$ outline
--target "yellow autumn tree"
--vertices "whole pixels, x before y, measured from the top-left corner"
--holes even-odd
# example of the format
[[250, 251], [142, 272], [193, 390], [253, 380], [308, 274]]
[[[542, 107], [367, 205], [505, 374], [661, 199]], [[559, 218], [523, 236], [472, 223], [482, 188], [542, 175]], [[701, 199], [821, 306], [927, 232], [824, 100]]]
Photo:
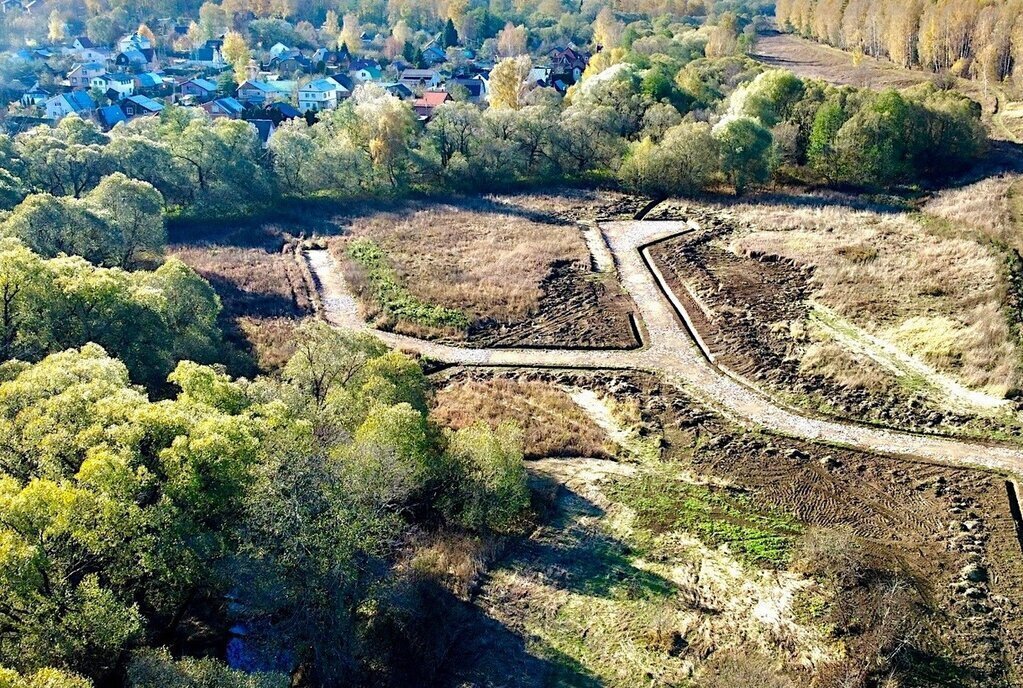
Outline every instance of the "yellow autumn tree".
[[362, 49], [362, 29], [357, 15], [353, 14], [345, 14], [343, 18], [343, 23], [341, 31], [338, 37], [338, 47], [343, 44], [346, 45], [351, 53], [359, 53]]
[[492, 70], [490, 76], [490, 89], [489, 98], [491, 109], [520, 109], [524, 104], [524, 100], [527, 89], [526, 80], [532, 68], [532, 63], [529, 55], [521, 55], [516, 57], [508, 57], [500, 61]]
[[252, 58], [251, 51], [244, 38], [239, 32], [231, 31], [225, 35], [221, 51], [225, 61], [233, 67], [236, 82], [241, 83], [246, 80], [248, 67]]

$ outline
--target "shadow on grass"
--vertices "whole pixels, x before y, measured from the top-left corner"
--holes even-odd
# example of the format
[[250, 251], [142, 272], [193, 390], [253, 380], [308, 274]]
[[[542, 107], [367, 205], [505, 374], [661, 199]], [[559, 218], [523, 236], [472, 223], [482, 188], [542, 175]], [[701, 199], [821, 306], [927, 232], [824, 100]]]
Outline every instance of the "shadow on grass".
[[671, 597], [678, 592], [677, 585], [664, 577], [636, 567], [632, 562], [632, 551], [627, 544], [603, 531], [600, 526], [589, 520], [605, 516], [602, 508], [563, 485], [557, 498], [560, 508], [548, 527], [541, 531], [541, 535], [524, 542], [502, 561], [502, 568], [536, 571], [551, 586], [574, 593], [609, 599], [643, 599]]
[[[375, 198], [356, 200], [322, 198], [314, 199], [283, 199], [260, 214], [241, 219], [233, 218], [221, 222], [216, 219], [173, 219], [168, 222], [168, 237], [171, 244], [207, 244], [249, 248], [256, 246], [278, 251], [288, 235], [300, 237], [342, 235], [347, 225], [357, 219], [383, 213], [391, 213], [400, 217], [426, 209], [446, 205], [462, 209], [516, 217], [543, 224], [569, 225], [574, 223], [556, 213], [522, 207], [514, 203], [515, 196], [541, 192], [537, 190], [520, 190], [503, 194], [511, 202], [505, 203], [479, 195], [461, 195], [413, 196], [402, 198]], [[542, 193], [580, 195], [588, 190], [565, 187], [561, 189], [543, 189]]]
[[458, 599], [442, 586], [430, 580], [419, 580], [401, 593], [401, 606], [409, 615], [399, 614], [398, 622], [379, 625], [374, 639], [388, 669], [371, 681], [373, 685], [450, 688], [466, 686], [513, 688], [571, 687], [582, 688], [599, 688], [604, 684], [576, 660], [532, 637], [527, 637], [496, 619], [474, 604]]

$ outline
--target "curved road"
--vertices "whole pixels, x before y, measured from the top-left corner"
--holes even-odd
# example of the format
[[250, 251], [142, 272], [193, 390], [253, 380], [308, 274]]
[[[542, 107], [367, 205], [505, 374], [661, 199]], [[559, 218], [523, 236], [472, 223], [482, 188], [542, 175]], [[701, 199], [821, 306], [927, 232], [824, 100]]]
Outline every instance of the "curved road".
[[333, 257], [325, 250], [309, 250], [306, 256], [321, 293], [323, 315], [329, 323], [345, 328], [370, 331], [391, 346], [451, 364], [536, 367], [631, 369], [656, 373], [678, 385], [739, 423], [758, 426], [775, 433], [879, 453], [893, 454], [949, 464], [985, 467], [1023, 475], [1023, 450], [913, 434], [807, 416], [782, 407], [764, 395], [724, 373], [706, 359], [677, 314], [684, 313], [651, 260], [644, 259], [646, 245], [694, 229], [693, 225], [678, 221], [625, 221], [600, 224], [616, 264], [621, 282], [636, 303], [644, 329], [644, 347], [636, 350], [603, 351], [556, 349], [472, 349], [446, 345], [371, 329], [360, 317], [355, 299], [348, 290]]

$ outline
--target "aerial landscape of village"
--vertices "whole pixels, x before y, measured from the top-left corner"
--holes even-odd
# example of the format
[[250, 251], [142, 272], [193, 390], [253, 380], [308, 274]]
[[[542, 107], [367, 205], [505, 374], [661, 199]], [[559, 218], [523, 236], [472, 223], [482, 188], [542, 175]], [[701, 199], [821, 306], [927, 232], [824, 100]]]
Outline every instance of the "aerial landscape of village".
[[1023, 0], [0, 0], [0, 688], [340, 688], [344, 687], [1023, 688]]

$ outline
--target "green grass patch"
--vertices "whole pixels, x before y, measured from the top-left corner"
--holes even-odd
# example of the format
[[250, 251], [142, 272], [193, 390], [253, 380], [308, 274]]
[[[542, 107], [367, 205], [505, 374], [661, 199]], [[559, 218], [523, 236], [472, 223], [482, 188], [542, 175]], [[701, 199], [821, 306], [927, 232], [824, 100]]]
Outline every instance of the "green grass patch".
[[756, 503], [748, 496], [730, 489], [692, 484], [673, 479], [660, 473], [648, 473], [611, 488], [611, 497], [635, 510], [637, 527], [659, 534], [674, 531], [685, 531], [694, 535], [707, 545], [714, 547], [727, 543], [734, 554], [747, 563], [759, 566], [780, 567], [787, 562], [793, 542], [802, 529], [798, 522], [784, 512]]
[[374, 241], [366, 238], [360, 238], [351, 242], [347, 250], [348, 256], [364, 270], [373, 298], [384, 312], [393, 318], [425, 327], [442, 328], [466, 329], [470, 322], [468, 316], [461, 311], [423, 302], [415, 297], [402, 285], [396, 272], [387, 262], [384, 252]]

